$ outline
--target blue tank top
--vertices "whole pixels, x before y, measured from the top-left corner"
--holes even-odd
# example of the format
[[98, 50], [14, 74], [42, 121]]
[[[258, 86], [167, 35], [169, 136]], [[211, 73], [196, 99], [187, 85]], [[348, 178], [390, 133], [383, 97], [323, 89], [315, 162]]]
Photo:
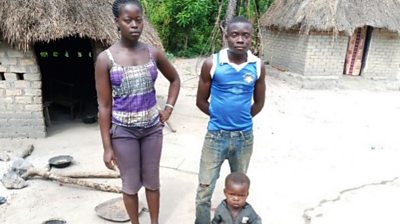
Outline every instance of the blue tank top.
[[208, 125], [208, 130], [246, 131], [251, 130], [253, 125], [251, 111], [252, 102], [255, 84], [260, 75], [260, 59], [252, 54], [251, 52], [248, 52], [248, 59], [245, 63], [238, 65], [229, 62], [227, 53], [227, 49], [223, 49], [218, 53], [213, 55], [213, 66], [210, 73], [212, 80], [211, 85], [210, 104], [209, 108], [210, 114], [210, 119]]

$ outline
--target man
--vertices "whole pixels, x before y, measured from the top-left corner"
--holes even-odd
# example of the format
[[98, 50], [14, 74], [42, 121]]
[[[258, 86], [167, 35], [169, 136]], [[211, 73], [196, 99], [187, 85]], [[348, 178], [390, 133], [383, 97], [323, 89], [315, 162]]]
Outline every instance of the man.
[[253, 146], [252, 117], [259, 113], [263, 107], [265, 99], [265, 68], [260, 59], [252, 54], [249, 49], [251, 45], [253, 29], [251, 23], [245, 18], [241, 16], [233, 18], [228, 24], [225, 36], [229, 47], [213, 55], [204, 62], [201, 71], [198, 87], [196, 105], [201, 111], [210, 116], [207, 133], [204, 141], [201, 158], [199, 176], [199, 184], [196, 197], [196, 217], [195, 224], [210, 224], [210, 217], [211, 198], [223, 163], [226, 158], [229, 162], [230, 171], [246, 173], [248, 168]]

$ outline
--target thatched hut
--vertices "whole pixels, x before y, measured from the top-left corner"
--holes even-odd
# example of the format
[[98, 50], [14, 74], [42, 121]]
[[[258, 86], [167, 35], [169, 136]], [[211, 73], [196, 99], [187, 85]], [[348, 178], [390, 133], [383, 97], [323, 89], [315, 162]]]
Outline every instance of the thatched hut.
[[350, 1], [340, 0], [276, 0], [261, 18], [264, 35], [264, 59], [270, 66], [272, 71], [281, 70], [273, 74], [288, 80], [300, 83], [304, 87], [315, 88], [326, 87], [345, 87], [353, 83], [359, 83], [399, 90], [400, 67], [400, 0], [354, 0]]
[[[67, 115], [74, 119], [78, 118], [80, 114], [89, 113], [96, 114], [96, 100], [94, 84], [94, 61], [98, 53], [112, 43], [117, 40], [118, 35], [111, 9], [112, 1], [104, 0], [42, 0], [32, 1], [10, 0], [0, 0], [0, 137], [46, 137], [46, 126], [49, 126], [54, 118], [50, 118], [49, 110], [65, 111]], [[145, 29], [142, 35], [142, 41], [161, 47], [161, 42], [154, 29], [145, 21]]]

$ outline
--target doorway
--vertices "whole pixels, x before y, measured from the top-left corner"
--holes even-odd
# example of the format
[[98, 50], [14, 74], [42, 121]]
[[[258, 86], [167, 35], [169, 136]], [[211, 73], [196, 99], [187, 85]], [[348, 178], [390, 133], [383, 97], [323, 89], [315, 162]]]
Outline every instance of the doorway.
[[44, 110], [47, 126], [57, 123], [64, 122], [70, 122], [74, 120], [83, 118], [86, 116], [93, 116], [97, 114], [97, 105], [94, 74], [94, 63], [92, 45], [90, 39], [75, 37], [70, 37], [49, 42], [41, 42], [35, 43], [34, 48], [37, 60], [42, 76], [42, 87]]
[[360, 76], [365, 65], [371, 39], [373, 27], [366, 26], [361, 28], [357, 28], [353, 34], [349, 39], [346, 55], [344, 69], [343, 74], [346, 75], [356, 76]]

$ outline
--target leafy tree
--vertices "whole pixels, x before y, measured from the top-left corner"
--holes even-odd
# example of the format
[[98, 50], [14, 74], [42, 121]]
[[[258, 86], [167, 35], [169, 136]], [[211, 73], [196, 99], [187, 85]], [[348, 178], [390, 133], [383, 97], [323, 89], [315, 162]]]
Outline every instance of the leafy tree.
[[244, 15], [252, 20], [253, 23], [257, 21], [259, 17], [271, 3], [273, 0], [141, 0], [149, 20], [156, 28], [160, 36], [167, 51], [173, 53], [174, 55], [188, 57], [208, 54], [217, 50], [222, 46], [222, 29], [224, 20], [228, 9], [232, 10], [234, 8], [232, 16], [239, 15]]

